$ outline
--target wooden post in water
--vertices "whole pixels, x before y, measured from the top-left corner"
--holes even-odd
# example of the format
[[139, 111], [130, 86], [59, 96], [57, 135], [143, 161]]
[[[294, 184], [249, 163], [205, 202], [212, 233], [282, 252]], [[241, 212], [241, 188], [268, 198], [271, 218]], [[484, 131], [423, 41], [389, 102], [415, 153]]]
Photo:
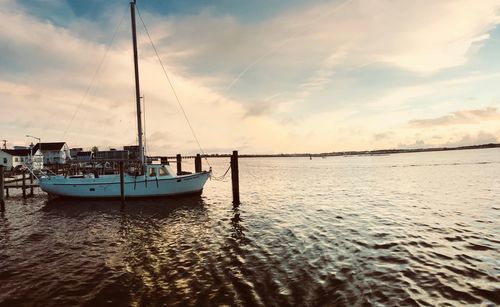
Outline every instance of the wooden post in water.
[[33, 177], [33, 173], [30, 172], [30, 196], [33, 196], [34, 195], [33, 180], [34, 182]]
[[23, 198], [27, 197], [26, 196], [26, 172], [24, 169], [22, 172], [22, 190]]
[[177, 168], [177, 175], [181, 175], [182, 171], [182, 159], [181, 154], [177, 154], [176, 156]]
[[239, 185], [239, 180], [238, 159], [238, 151], [233, 151], [233, 153], [231, 157], [231, 174], [232, 184], [233, 204], [234, 206], [238, 206], [240, 204]]
[[202, 172], [202, 162], [201, 155], [199, 154], [197, 154], [195, 158], [195, 173], [199, 173]]
[[5, 211], [4, 192], [4, 166], [2, 165], [0, 165], [0, 212], [1, 212]]
[[124, 187], [124, 165], [123, 161], [120, 161], [119, 164], [120, 182], [120, 194], [122, 204], [125, 200]]

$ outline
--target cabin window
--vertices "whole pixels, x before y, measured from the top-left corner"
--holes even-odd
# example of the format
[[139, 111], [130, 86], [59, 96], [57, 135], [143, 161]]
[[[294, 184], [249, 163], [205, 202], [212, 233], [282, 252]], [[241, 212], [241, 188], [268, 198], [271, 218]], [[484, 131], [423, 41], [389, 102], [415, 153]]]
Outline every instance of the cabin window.
[[149, 169], [149, 176], [154, 177], [156, 177], [156, 168], [152, 167], [150, 168]]
[[15, 157], [15, 162], [19, 162], [19, 158], [17, 157]]
[[9, 163], [8, 162], [7, 158], [3, 158], [3, 163], [5, 164]]
[[161, 168], [160, 166], [159, 172], [159, 176], [164, 176], [169, 175], [168, 171], [163, 165]]

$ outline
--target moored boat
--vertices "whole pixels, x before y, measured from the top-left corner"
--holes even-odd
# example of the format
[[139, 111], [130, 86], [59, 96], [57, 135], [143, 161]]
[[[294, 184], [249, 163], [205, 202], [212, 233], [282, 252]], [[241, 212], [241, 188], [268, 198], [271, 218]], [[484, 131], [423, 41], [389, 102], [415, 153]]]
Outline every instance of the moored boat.
[[[199, 173], [183, 175], [175, 175], [169, 165], [149, 165], [146, 167], [147, 173], [142, 175], [124, 174], [124, 197], [147, 197], [170, 196], [189, 194], [200, 194], [209, 176], [209, 172], [204, 171]], [[51, 195], [66, 197], [91, 198], [117, 198], [121, 196], [119, 175], [103, 175], [85, 174], [87, 175], [69, 176], [44, 176], [40, 178], [40, 185], [41, 189]]]
[[[138, 162], [139, 166], [134, 173], [123, 173], [124, 197], [146, 197], [169, 196], [201, 193], [206, 182], [211, 172], [204, 171], [192, 174], [176, 174], [168, 164], [147, 164], [144, 153], [143, 136], [141, 114], [141, 94], [140, 90], [135, 16], [136, 6], [135, 0], [130, 2], [132, 26], [132, 39], [134, 56], [135, 85], [139, 154]], [[106, 198], [121, 197], [120, 174], [107, 175], [87, 174], [71, 176], [43, 174], [39, 179], [41, 189], [51, 195], [67, 197], [92, 198]]]

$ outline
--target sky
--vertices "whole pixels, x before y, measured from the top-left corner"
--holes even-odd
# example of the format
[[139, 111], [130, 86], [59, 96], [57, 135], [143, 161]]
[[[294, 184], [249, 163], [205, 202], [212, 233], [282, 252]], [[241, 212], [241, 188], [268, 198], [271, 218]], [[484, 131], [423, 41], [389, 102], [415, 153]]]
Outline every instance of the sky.
[[[500, 0], [393, 1], [389, 0], [291, 0], [287, 1], [269, 0], [241, 1], [138, 0], [137, 6], [201, 147], [194, 137], [164, 73], [140, 20], [137, 21], [141, 91], [144, 98], [146, 149], [150, 155], [167, 155], [179, 153], [226, 153], [236, 149], [243, 153], [265, 153], [322, 152], [467, 145], [500, 142]], [[102, 149], [137, 143], [129, 0], [0, 0], [0, 131], [9, 146], [30, 144], [26, 134], [42, 137], [42, 141], [66, 141], [70, 147], [98, 147]]]

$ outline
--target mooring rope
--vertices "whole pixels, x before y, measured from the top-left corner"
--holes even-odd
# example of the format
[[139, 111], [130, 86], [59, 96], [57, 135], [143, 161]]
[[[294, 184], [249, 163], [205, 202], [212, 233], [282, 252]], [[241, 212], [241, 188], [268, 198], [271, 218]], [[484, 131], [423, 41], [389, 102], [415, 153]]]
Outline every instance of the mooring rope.
[[169, 84], [179, 106], [185, 118], [193, 136], [200, 150], [208, 165], [211, 166], [194, 130], [192, 126], [185, 110], [181, 103], [179, 98], [169, 76], [160, 57], [151, 37], [146, 25], [140, 13], [138, 6], [136, 4], [137, 12], [142, 24], [148, 37], [154, 51], [163, 70], [163, 72]]
[[212, 171], [210, 174], [210, 178], [213, 180], [218, 181], [223, 181], [225, 178], [227, 174], [231, 168], [231, 163], [228, 168], [222, 176], [214, 176]]

